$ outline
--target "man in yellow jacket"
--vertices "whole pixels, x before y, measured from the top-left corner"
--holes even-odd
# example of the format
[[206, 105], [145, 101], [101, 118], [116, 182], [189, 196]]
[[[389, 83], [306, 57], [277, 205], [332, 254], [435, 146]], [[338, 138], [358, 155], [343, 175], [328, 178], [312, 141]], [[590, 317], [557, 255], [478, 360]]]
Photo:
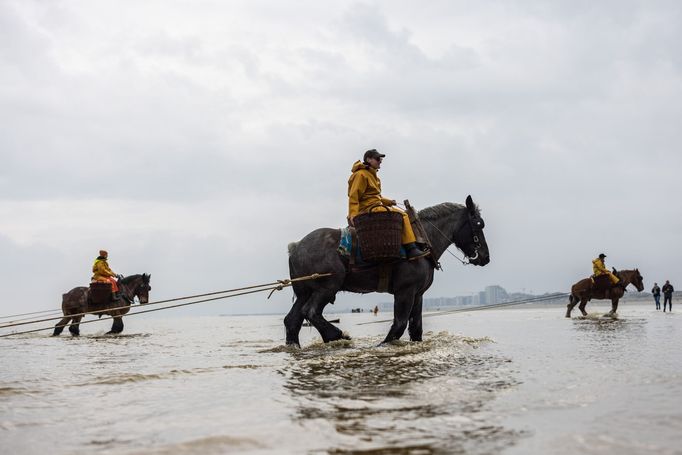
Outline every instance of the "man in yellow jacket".
[[108, 256], [108, 252], [104, 250], [100, 250], [99, 255], [94, 262], [92, 268], [93, 275], [90, 281], [97, 282], [109, 282], [112, 286], [112, 292], [117, 293], [119, 289], [116, 277], [118, 276], [112, 271], [107, 262]]
[[615, 285], [621, 280], [617, 277], [610, 271], [606, 268], [604, 258], [605, 260], [606, 255], [602, 253], [597, 258], [592, 261], [593, 269], [593, 276], [596, 277], [602, 275], [607, 275], [611, 281]]
[[389, 207], [391, 211], [401, 213], [403, 217], [403, 226], [401, 242], [405, 247], [408, 259], [424, 256], [426, 253], [417, 247], [414, 233], [407, 214], [395, 206], [397, 201], [381, 196], [381, 183], [377, 174], [385, 154], [380, 154], [375, 148], [365, 152], [362, 162], [358, 160], [353, 164], [352, 173], [348, 181], [348, 193], [349, 201], [348, 218], [349, 224], [353, 227], [353, 220], [356, 216], [369, 211], [372, 207], [381, 206]]

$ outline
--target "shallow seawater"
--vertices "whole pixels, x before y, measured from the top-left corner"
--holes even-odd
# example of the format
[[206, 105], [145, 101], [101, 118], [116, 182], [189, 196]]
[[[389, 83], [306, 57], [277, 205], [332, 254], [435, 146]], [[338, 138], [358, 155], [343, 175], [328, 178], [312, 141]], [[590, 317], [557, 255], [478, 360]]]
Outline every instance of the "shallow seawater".
[[403, 454], [462, 453], [473, 454], [516, 453], [679, 453], [682, 446], [682, 361], [679, 346], [682, 316], [657, 312], [649, 306], [625, 304], [615, 319], [600, 317], [607, 308], [591, 304], [587, 318], [564, 319], [565, 306], [485, 311], [424, 318], [425, 335], [422, 343], [401, 342], [379, 347], [388, 327], [387, 323], [356, 325], [391, 315], [341, 314], [341, 326], [354, 340], [323, 344], [314, 329], [302, 328], [302, 349], [283, 346], [282, 316], [155, 318], [127, 318], [124, 335], [106, 336], [107, 321], [81, 326], [81, 338], [51, 338], [45, 334], [0, 338], [0, 443], [5, 453], [108, 454], [330, 453]]

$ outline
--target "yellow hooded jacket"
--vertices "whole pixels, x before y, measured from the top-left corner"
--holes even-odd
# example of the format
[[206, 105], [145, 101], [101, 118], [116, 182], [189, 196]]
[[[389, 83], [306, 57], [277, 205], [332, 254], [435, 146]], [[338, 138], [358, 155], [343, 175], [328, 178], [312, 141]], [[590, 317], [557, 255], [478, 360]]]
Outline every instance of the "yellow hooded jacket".
[[348, 181], [348, 193], [349, 201], [348, 218], [352, 219], [359, 214], [366, 212], [372, 207], [379, 205], [384, 205], [389, 206], [393, 204], [392, 200], [381, 196], [381, 183], [376, 170], [358, 160], [353, 164], [352, 173]]
[[593, 268], [593, 272], [594, 276], [608, 275], [612, 283], [618, 283], [619, 279], [610, 271], [606, 267], [604, 262], [601, 258], [597, 258], [592, 261]]
[[604, 262], [599, 258], [597, 258], [592, 261], [593, 269], [593, 274], [596, 276], [609, 273], [609, 272], [606, 268]]
[[108, 264], [106, 259], [98, 257], [94, 262], [92, 267], [93, 275], [91, 279], [93, 281], [110, 281], [106, 278], [115, 277], [116, 275], [110, 268]]

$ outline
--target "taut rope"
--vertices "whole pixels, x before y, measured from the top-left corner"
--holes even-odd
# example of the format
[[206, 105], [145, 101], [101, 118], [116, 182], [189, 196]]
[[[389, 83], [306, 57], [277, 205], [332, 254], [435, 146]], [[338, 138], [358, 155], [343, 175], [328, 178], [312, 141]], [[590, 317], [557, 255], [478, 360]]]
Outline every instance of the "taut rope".
[[[279, 280], [269, 283], [221, 291], [176, 298], [147, 303], [146, 305], [151, 305], [208, 296], [212, 295], [230, 293], [230, 295], [216, 297], [146, 310], [132, 312], [125, 315], [129, 316], [180, 307], [229, 298], [266, 291], [271, 291], [269, 297], [276, 291], [292, 285], [297, 282], [317, 279], [333, 275], [330, 273], [315, 273], [311, 275], [289, 279]], [[0, 326], [0, 328], [7, 328], [22, 325], [43, 322], [60, 319], [67, 317], [71, 318], [82, 316], [89, 314], [97, 314], [106, 313], [122, 309], [130, 309], [131, 305], [90, 312], [65, 315], [59, 317], [42, 319], [32, 321]], [[5, 337], [53, 329], [59, 327], [66, 327], [71, 325], [71, 323], [54, 326], [6, 334], [1, 334], [0, 338]], [[89, 321], [78, 322], [83, 324], [105, 320], [121, 316], [111, 316]], [[243, 292], [233, 293], [238, 291], [245, 291]]]
[[[551, 294], [540, 296], [509, 302], [504, 302], [496, 304], [484, 305], [468, 308], [461, 308], [426, 314], [422, 316], [423, 318], [430, 317], [435, 317], [455, 313], [476, 311], [524, 304], [534, 303], [551, 300], [554, 300], [568, 296], [570, 293], [554, 293]], [[389, 322], [393, 322], [393, 319], [382, 320], [359, 323], [356, 325], [364, 325]]]

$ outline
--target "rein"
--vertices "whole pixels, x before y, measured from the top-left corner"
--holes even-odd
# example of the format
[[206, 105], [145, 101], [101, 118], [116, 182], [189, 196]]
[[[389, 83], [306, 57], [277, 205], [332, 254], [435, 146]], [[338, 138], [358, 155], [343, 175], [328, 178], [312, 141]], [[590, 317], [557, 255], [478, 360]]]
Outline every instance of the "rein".
[[142, 285], [139, 283], [132, 283], [133, 290], [127, 283], [123, 283], [121, 278], [119, 282], [121, 288], [126, 291], [120, 293], [124, 300], [128, 302], [130, 305], [134, 304], [135, 297], [139, 298], [138, 293], [139, 295], [139, 289]]
[[[453, 243], [449, 237], [445, 234], [434, 224], [427, 220], [423, 220], [429, 224], [448, 242], [445, 251], [446, 251], [455, 258], [463, 265], [471, 265], [470, 262], [465, 261], [450, 251], [449, 247]], [[403, 209], [406, 209], [405, 205], [398, 203], [395, 204]], [[469, 215], [469, 223], [471, 223], [471, 218]], [[475, 236], [476, 243], [478, 240], [477, 236]], [[442, 270], [441, 266], [436, 268], [438, 268]]]
[[425, 221], [437, 230], [436, 231], [444, 238], [444, 239], [448, 241], [448, 245], [445, 250], [446, 251], [451, 255], [457, 259], [463, 265], [471, 265], [470, 262], [465, 261], [453, 253], [449, 248], [452, 243], [451, 239], [446, 236], [436, 225], [427, 220]]

